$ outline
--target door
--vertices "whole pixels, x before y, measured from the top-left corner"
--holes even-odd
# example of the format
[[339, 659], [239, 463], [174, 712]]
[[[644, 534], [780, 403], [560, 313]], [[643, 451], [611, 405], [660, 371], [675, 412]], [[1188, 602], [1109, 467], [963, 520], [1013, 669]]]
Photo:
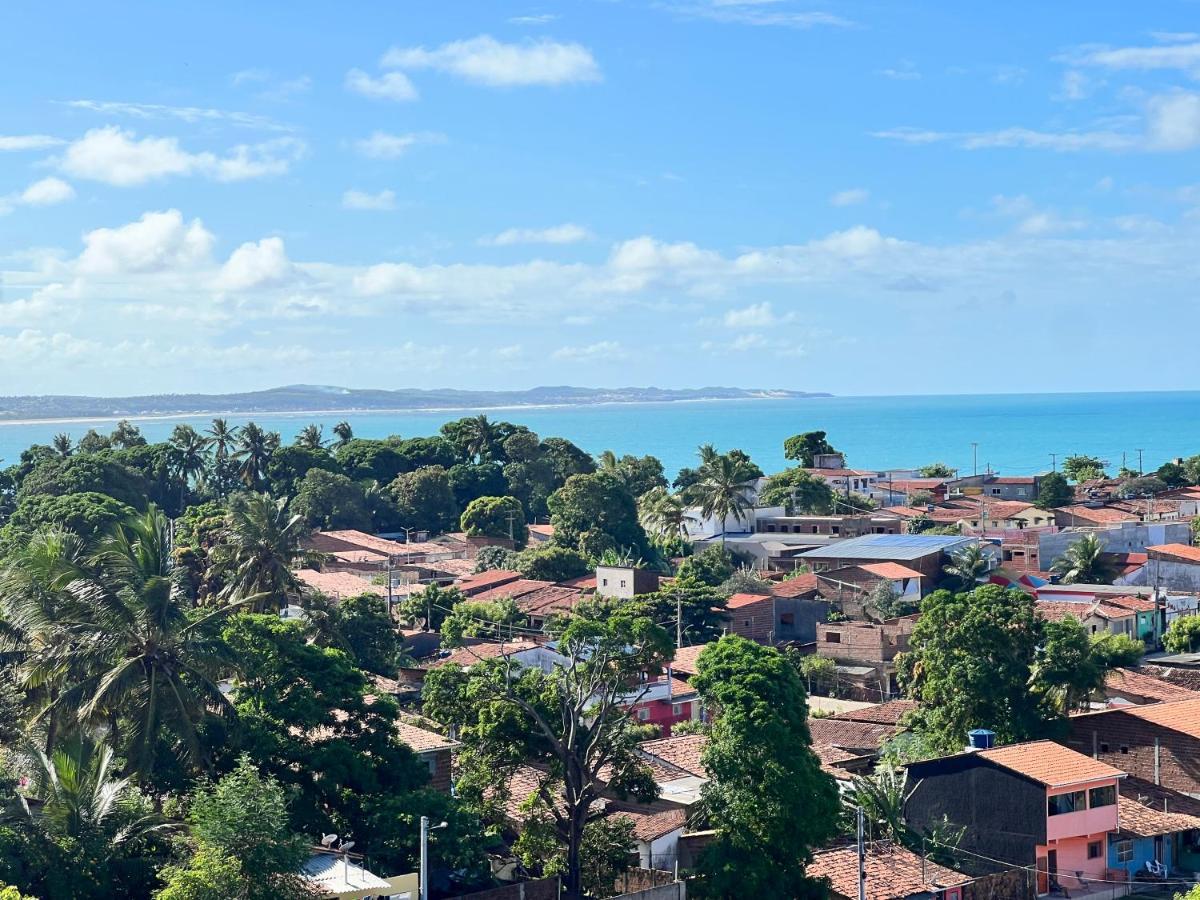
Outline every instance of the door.
[[1051, 885], [1058, 885], [1057, 851], [1052, 849], [1047, 852], [1047, 857], [1049, 881]]
[[1165, 855], [1164, 838], [1161, 834], [1154, 837], [1154, 857], [1156, 861], [1165, 865], [1167, 862]]
[[1041, 896], [1049, 893], [1048, 871], [1048, 865], [1046, 857], [1037, 857], [1036, 861], [1037, 879], [1037, 893]]

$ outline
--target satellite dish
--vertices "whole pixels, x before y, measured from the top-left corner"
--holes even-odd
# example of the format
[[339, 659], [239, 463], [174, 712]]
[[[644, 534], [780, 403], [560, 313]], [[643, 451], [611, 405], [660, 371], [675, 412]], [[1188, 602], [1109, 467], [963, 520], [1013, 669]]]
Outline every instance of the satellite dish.
[[343, 852], [347, 851], [355, 845], [355, 841], [347, 841], [340, 845], [339, 850]]
[[323, 847], [329, 847], [337, 840], [338, 836], [337, 834], [327, 834], [322, 837], [320, 842]]

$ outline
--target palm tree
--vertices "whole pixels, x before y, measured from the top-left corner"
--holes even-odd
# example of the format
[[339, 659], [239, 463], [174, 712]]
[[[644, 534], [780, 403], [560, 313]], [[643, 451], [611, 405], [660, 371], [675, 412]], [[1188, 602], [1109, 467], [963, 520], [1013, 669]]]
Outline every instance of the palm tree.
[[686, 523], [689, 518], [685, 513], [684, 506], [678, 495], [670, 493], [666, 488], [657, 487], [648, 491], [638, 499], [638, 512], [641, 523], [648, 532], [667, 538], [683, 536], [687, 534]]
[[966, 587], [974, 586], [987, 571], [990, 567], [990, 558], [984, 551], [982, 545], [978, 543], [974, 543], [958, 550], [951, 555], [951, 562], [942, 568], [945, 573], [956, 578]]
[[684, 491], [685, 499], [699, 506], [704, 518], [716, 518], [720, 523], [723, 547], [725, 544], [726, 521], [731, 517], [739, 523], [745, 521], [747, 512], [753, 508], [748, 496], [755, 477], [741, 461], [728, 454], [717, 454], [709, 444], [700, 448], [702, 463], [698, 471], [699, 479]]
[[[76, 642], [66, 650], [63, 661], [72, 670], [88, 673], [62, 693], [58, 704], [75, 713], [81, 722], [107, 722], [112, 746], [121, 748], [129, 769], [144, 782], [151, 777], [162, 738], [173, 738], [176, 753], [196, 764], [202, 753], [196, 725], [209, 713], [229, 716], [234, 711], [216, 683], [232, 662], [215, 626], [239, 608], [238, 603], [228, 603], [200, 616], [189, 616], [191, 604], [172, 565], [167, 518], [153, 505], [145, 512], [118, 524], [99, 544], [90, 562], [90, 576], [72, 582], [67, 589], [85, 614], [67, 626]], [[128, 740], [123, 742], [122, 728], [128, 728]]]
[[110, 436], [111, 446], [122, 449], [128, 449], [139, 446], [143, 446], [147, 443], [145, 438], [141, 435], [140, 429], [125, 419], [121, 419]]
[[337, 439], [336, 446], [339, 447], [348, 443], [354, 438], [352, 427], [348, 421], [344, 420], [336, 424], [332, 429], [333, 433]]
[[499, 436], [495, 425], [489, 421], [485, 413], [465, 419], [461, 439], [463, 443], [463, 448], [468, 457], [482, 462], [491, 457], [493, 447]]
[[174, 466], [176, 474], [180, 479], [180, 506], [182, 510], [184, 499], [184, 493], [189, 483], [195, 480], [197, 484], [203, 483], [208, 461], [207, 456], [209, 440], [200, 434], [190, 425], [180, 424], [175, 427], [169, 441], [175, 452]]
[[59, 433], [54, 436], [51, 445], [56, 454], [60, 457], [65, 458], [71, 455], [73, 447], [72, 441], [69, 434], [65, 433]]
[[210, 427], [205, 433], [212, 448], [217, 461], [222, 462], [230, 456], [231, 450], [235, 447], [239, 437], [239, 429], [230, 426], [225, 418], [214, 418]]
[[1050, 572], [1060, 575], [1063, 583], [1110, 584], [1115, 576], [1115, 571], [1110, 561], [1106, 559], [1103, 545], [1095, 535], [1088, 534], [1069, 546], [1062, 556], [1053, 561]]
[[293, 571], [293, 564], [303, 553], [299, 543], [305, 532], [301, 516], [287, 513], [287, 498], [273, 499], [267, 494], [237, 495], [230, 504], [223, 543], [214, 549], [220, 565], [228, 574], [223, 594], [227, 599], [250, 604], [257, 609], [265, 608], [269, 603], [277, 609], [286, 606], [289, 597], [298, 594], [299, 586]]
[[241, 462], [239, 477], [246, 486], [252, 490], [260, 488], [265, 480], [266, 469], [273, 448], [270, 435], [252, 421], [242, 428], [238, 438], [237, 448], [232, 457]]
[[904, 804], [908, 769], [883, 765], [870, 776], [854, 776], [850, 787], [842, 796], [843, 803], [849, 811], [863, 810], [868, 840], [890, 840], [896, 843], [903, 843], [910, 835], [904, 819]]
[[325, 443], [323, 439], [323, 426], [315, 424], [308, 424], [298, 433], [294, 442], [296, 446], [312, 450], [320, 450], [325, 449]]
[[0, 575], [0, 614], [6, 626], [0, 634], [0, 643], [36, 718], [44, 719], [46, 731], [44, 745], [47, 754], [53, 751], [64, 722], [64, 714], [57, 706], [57, 701], [71, 675], [60, 661], [65, 649], [71, 645], [71, 636], [62, 623], [71, 619], [74, 602], [68, 586], [84, 576], [88, 550], [83, 540], [68, 530], [52, 527], [34, 533], [28, 541], [11, 555]]

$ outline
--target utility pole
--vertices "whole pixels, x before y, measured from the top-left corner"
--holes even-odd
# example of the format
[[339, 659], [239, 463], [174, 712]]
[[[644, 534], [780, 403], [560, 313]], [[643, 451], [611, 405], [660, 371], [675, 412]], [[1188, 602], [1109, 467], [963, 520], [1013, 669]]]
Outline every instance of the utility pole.
[[510, 542], [515, 542], [514, 535], [514, 512], [510, 509], [508, 513], [508, 535]]
[[419, 900], [429, 900], [428, 875], [428, 840], [430, 831], [447, 827], [447, 822], [444, 821], [435, 826], [430, 826], [430, 820], [428, 816], [422, 816], [420, 820], [420, 839]]
[[1052, 472], [1056, 472], [1056, 461], [1057, 453], [1050, 453], [1052, 460]]
[[677, 626], [676, 631], [676, 649], [678, 650], [682, 645], [682, 632], [681, 609], [681, 595], [677, 588], [675, 593]]
[[864, 832], [864, 811], [860, 805], [857, 809], [857, 842], [858, 864], [858, 900], [866, 900], [866, 878]]
[[977, 456], [978, 442], [970, 442], [973, 449], [973, 475], [977, 476], [978, 472], [977, 461]]
[[394, 601], [393, 598], [393, 556], [389, 554], [387, 560], [387, 608], [390, 622], [392, 618]]
[[1138, 454], [1139, 466], [1139, 475], [1144, 474], [1143, 467], [1143, 456], [1144, 448], [1135, 448]]

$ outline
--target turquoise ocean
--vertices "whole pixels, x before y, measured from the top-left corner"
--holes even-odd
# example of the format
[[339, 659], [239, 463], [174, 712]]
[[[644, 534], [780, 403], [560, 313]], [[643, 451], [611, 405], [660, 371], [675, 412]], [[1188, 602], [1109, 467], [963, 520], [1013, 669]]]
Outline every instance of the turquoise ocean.
[[[973, 464], [972, 441], [978, 444], [978, 468], [1022, 475], [1051, 469], [1051, 454], [1084, 453], [1106, 459], [1115, 470], [1124, 460], [1136, 468], [1140, 448], [1147, 471], [1176, 456], [1200, 453], [1200, 392], [1190, 392], [966, 395], [820, 398], [796, 400], [751, 400], [599, 405], [485, 410], [490, 418], [524, 424], [543, 436], [562, 436], [595, 454], [605, 450], [658, 456], [670, 474], [694, 462], [697, 446], [708, 441], [720, 450], [743, 449], [768, 473], [785, 467], [781, 443], [790, 434], [817, 429], [826, 430], [832, 443], [846, 453], [849, 465], [865, 468], [914, 467], [940, 460], [969, 474]], [[337, 421], [347, 419], [358, 437], [417, 436], [435, 434], [442, 422], [478, 412], [473, 410], [229, 416], [238, 425], [251, 418], [290, 441], [299, 429], [311, 422], [324, 424], [327, 436]], [[56, 433], [65, 432], [78, 440], [90, 426], [105, 431], [111, 428], [111, 420], [79, 422], [0, 423], [0, 464], [12, 463], [30, 443], [48, 443]], [[204, 428], [212, 415], [161, 419], [133, 419], [150, 441], [165, 439], [178, 421]]]

